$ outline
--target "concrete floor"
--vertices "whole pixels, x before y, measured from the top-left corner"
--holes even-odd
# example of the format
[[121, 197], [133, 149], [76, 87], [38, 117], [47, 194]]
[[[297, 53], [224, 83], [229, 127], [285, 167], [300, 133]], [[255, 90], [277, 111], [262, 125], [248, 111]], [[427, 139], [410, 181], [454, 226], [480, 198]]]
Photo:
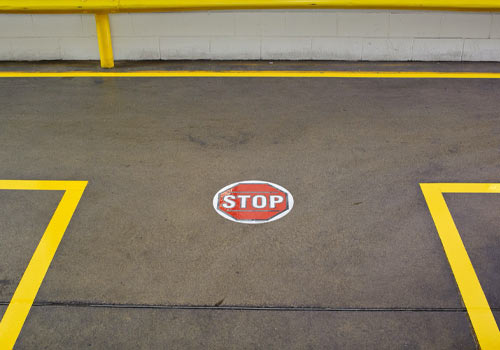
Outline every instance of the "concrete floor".
[[[476, 344], [469, 320], [419, 185], [423, 182], [500, 182], [500, 80], [278, 78], [0, 78], [0, 179], [89, 180], [88, 186], [50, 267], [15, 349], [55, 349], [86, 348], [105, 349], [198, 348], [221, 349], [476, 349]], [[54, 192], [0, 191], [0, 304], [7, 305], [62, 194]], [[496, 318], [500, 315], [499, 241], [500, 199], [490, 195], [453, 195], [446, 197]], [[212, 209], [212, 197], [219, 189], [236, 181], [254, 179], [272, 181], [290, 190], [296, 202], [292, 212], [281, 220], [261, 225], [242, 225], [225, 220]]]

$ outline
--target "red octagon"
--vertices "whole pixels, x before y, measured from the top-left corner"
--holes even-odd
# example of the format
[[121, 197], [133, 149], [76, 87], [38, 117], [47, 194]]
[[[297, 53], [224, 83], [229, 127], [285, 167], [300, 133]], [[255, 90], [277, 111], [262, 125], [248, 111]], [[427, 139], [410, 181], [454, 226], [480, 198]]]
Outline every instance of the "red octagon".
[[278, 217], [291, 209], [291, 203], [293, 206], [293, 200], [288, 192], [277, 185], [258, 181], [246, 181], [231, 185], [225, 188], [218, 193], [214, 199], [214, 205], [219, 213], [227, 218], [231, 218], [235, 221], [250, 223], [256, 223], [270, 221]]

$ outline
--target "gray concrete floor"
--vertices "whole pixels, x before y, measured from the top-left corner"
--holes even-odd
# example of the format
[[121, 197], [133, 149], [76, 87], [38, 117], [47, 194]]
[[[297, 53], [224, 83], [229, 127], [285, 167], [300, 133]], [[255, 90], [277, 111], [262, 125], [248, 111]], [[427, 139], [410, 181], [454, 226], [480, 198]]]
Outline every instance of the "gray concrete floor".
[[[418, 184], [422, 182], [500, 182], [500, 80], [213, 78], [0, 78], [0, 179], [28, 179], [89, 180], [89, 184], [50, 267], [16, 346], [20, 349], [57, 349], [80, 348], [111, 349], [141, 348], [328, 349], [475, 349], [476, 345], [462, 301]], [[61, 192], [0, 191], [0, 303], [6, 306], [60, 198]], [[448, 197], [459, 230], [464, 230], [464, 240], [493, 309], [500, 311], [498, 233], [500, 199], [473, 195]], [[295, 197], [295, 208], [285, 218], [265, 225], [243, 225], [224, 220], [212, 209], [211, 198], [221, 188], [238, 180], [263, 179], [286, 187]]]

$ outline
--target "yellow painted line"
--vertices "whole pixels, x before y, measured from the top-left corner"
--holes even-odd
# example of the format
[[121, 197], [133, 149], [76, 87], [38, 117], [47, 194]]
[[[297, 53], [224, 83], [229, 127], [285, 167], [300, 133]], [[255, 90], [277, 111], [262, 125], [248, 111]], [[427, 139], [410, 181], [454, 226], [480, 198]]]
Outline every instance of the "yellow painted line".
[[39, 289], [62, 238], [75, 210], [87, 184], [87, 181], [42, 181], [20, 180], [0, 180], [0, 190], [61, 190], [65, 192], [42, 237], [21, 279], [0, 323], [0, 350], [11, 350], [14, 346]]
[[324, 78], [427, 78], [458, 79], [500, 79], [500, 72], [424, 72], [384, 71], [203, 71], [139, 71], [117, 72], [79, 71], [53, 72], [24, 72], [8, 71], [0, 72], [0, 78], [53, 77], [255, 77]]
[[500, 184], [474, 183], [426, 183], [420, 185], [427, 203], [458, 286], [480, 346], [481, 350], [500, 350], [500, 332], [479, 281], [444, 198], [442, 193], [500, 193]]

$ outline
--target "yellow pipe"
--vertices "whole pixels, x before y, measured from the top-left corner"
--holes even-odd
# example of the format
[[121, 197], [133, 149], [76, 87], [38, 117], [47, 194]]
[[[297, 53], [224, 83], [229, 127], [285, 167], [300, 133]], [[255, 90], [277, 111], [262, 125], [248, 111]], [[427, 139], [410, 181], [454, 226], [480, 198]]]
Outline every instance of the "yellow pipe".
[[128, 12], [185, 11], [210, 10], [276, 9], [323, 9], [327, 8], [336, 9], [398, 9], [431, 10], [483, 11], [500, 11], [500, 0], [494, 0], [318, 0], [314, 1], [310, 0], [84, 0], [0, 0], [0, 13], [95, 13]]
[[398, 9], [441, 10], [445, 9], [452, 10], [460, 10], [491, 11], [495, 9], [500, 10], [500, 1], [496, 0], [319, 0], [315, 1], [297, 0], [118, 0], [118, 10], [129, 12], [125, 9], [130, 9], [130, 11], [179, 11], [202, 10], [227, 10], [250, 9], [329, 9]]
[[84, 1], [78, 0], [0, 0], [0, 13], [85, 13], [108, 12], [117, 12], [118, 8], [118, 0], [88, 0]]
[[95, 18], [96, 24], [97, 34], [99, 49], [101, 65], [102, 68], [114, 68], [114, 63], [112, 45], [111, 35], [110, 31], [109, 18], [108, 14], [104, 13], [105, 14], [95, 14]]

